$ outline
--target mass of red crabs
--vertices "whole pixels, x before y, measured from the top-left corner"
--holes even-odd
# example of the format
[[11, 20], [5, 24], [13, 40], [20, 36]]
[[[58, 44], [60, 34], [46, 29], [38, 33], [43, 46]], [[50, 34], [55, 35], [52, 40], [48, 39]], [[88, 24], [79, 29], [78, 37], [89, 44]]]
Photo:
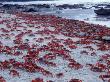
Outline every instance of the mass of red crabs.
[[[62, 72], [60, 72], [56, 74], [42, 66], [38, 65], [41, 64], [55, 68], [58, 67], [57, 62], [56, 64], [53, 60], [57, 59], [57, 57], [61, 57], [66, 62], [68, 62], [67, 67], [73, 70], [79, 70], [83, 68], [84, 67], [89, 67], [92, 72], [100, 72], [99, 77], [99, 79], [103, 80], [103, 82], [108, 81], [106, 82], [110, 82], [110, 53], [108, 54], [102, 54], [99, 58], [95, 64], [87, 63], [85, 64], [87, 65], [82, 65], [81, 63], [77, 62], [75, 58], [73, 58], [72, 50], [77, 49], [78, 49], [78, 46], [83, 45], [85, 45], [80, 53], [81, 55], [96, 56], [97, 56], [96, 50], [97, 51], [102, 51], [100, 52], [110, 51], [110, 44], [102, 41], [101, 38], [102, 37], [110, 34], [110, 29], [107, 28], [103, 26], [90, 24], [86, 23], [82, 21], [65, 19], [50, 15], [35, 15], [23, 13], [14, 13], [13, 15], [17, 16], [15, 18], [7, 19], [1, 19], [0, 24], [4, 24], [7, 26], [5, 27], [1, 27], [0, 25], [0, 37], [1, 39], [10, 40], [12, 41], [12, 45], [7, 45], [2, 41], [0, 41], [0, 55], [5, 55], [22, 57], [23, 61], [24, 62], [17, 61], [17, 60], [13, 58], [8, 60], [0, 60], [0, 70], [8, 70], [10, 75], [14, 78], [16, 77], [20, 77], [20, 73], [16, 70], [22, 70], [25, 72], [34, 73], [38, 73], [42, 74], [42, 76], [50, 77], [54, 78], [54, 77], [58, 79], [63, 77], [66, 75]], [[44, 82], [45, 78], [41, 77], [37, 77], [33, 79], [32, 78], [31, 82]], [[72, 77], [74, 78], [69, 79], [68, 82], [84, 82], [84, 80], [76, 78]], [[6, 82], [5, 78], [2, 76], [0, 76], [0, 82]], [[25, 36], [32, 38], [31, 42], [29, 38], [24, 39]], [[96, 47], [98, 48], [94, 48], [91, 44], [98, 46]], [[53, 82], [55, 81], [49, 80], [46, 82]], [[59, 36], [62, 35], [60, 39], [56, 37]], [[19, 22], [19, 20], [24, 20], [23, 22]], [[74, 40], [74, 38], [78, 38], [78, 40]], [[24, 26], [21, 24], [24, 24], [28, 26]], [[39, 35], [42, 37], [37, 37], [37, 35]], [[44, 55], [41, 56], [42, 52]], [[90, 51], [92, 52], [90, 54], [89, 50]], [[49, 29], [52, 28], [53, 30]], [[47, 43], [44, 42], [48, 41], [47, 42]]]

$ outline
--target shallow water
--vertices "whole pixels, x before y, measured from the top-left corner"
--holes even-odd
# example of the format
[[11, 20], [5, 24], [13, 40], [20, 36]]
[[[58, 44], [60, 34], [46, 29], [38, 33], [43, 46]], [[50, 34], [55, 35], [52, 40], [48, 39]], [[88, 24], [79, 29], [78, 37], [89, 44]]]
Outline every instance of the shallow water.
[[108, 27], [110, 27], [110, 16], [99, 16], [94, 13], [94, 9], [64, 9], [62, 10], [55, 10], [47, 11], [43, 12], [43, 11], [40, 13], [50, 14], [58, 16], [65, 18], [70, 19], [82, 20], [90, 23], [104, 25]]

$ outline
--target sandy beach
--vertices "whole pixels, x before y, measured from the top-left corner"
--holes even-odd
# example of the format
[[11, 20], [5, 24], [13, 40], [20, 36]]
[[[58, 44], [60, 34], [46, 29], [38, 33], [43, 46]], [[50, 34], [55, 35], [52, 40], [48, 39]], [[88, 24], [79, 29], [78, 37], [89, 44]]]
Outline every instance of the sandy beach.
[[20, 12], [12, 14], [6, 13], [0, 13], [0, 77], [0, 82], [109, 82], [110, 80], [110, 67], [109, 69], [110, 62], [109, 57], [110, 59], [109, 53], [110, 55], [110, 29], [104, 26], [91, 24], [76, 20], [70, 19], [61, 18], [56, 16], [50, 15], [40, 15], [38, 14], [36, 15]]

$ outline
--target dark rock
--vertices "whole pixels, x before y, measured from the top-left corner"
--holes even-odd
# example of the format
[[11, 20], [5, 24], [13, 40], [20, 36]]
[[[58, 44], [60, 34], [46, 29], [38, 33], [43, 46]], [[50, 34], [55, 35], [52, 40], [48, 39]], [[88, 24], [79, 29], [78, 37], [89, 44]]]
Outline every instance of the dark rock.
[[50, 8], [50, 5], [48, 4], [39, 4], [35, 6], [38, 8]]
[[72, 5], [66, 4], [62, 4], [64, 5], [60, 5], [56, 6], [57, 8], [62, 9], [62, 8], [65, 9], [70, 8], [68, 9], [79, 8], [83, 8], [84, 4], [76, 4]]
[[24, 11], [25, 12], [37, 12], [35, 9], [31, 8]]
[[110, 15], [110, 8], [101, 8], [99, 9], [93, 11], [98, 15]]

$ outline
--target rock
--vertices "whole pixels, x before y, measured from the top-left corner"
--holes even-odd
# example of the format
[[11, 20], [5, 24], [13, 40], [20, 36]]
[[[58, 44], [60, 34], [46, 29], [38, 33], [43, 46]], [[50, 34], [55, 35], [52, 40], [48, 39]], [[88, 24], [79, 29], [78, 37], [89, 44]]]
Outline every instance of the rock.
[[50, 5], [48, 4], [40, 4], [36, 5], [38, 8], [50, 8]]
[[26, 12], [37, 12], [35, 9], [31, 8], [25, 11]]
[[98, 15], [110, 15], [110, 8], [101, 8], [99, 9], [93, 11]]
[[62, 8], [65, 9], [70, 8], [68, 9], [72, 9], [76, 8], [74, 9], [79, 8], [83, 8], [84, 4], [76, 4], [72, 5], [66, 4], [62, 4], [64, 5], [60, 5], [56, 6], [57, 8], [62, 9]]

